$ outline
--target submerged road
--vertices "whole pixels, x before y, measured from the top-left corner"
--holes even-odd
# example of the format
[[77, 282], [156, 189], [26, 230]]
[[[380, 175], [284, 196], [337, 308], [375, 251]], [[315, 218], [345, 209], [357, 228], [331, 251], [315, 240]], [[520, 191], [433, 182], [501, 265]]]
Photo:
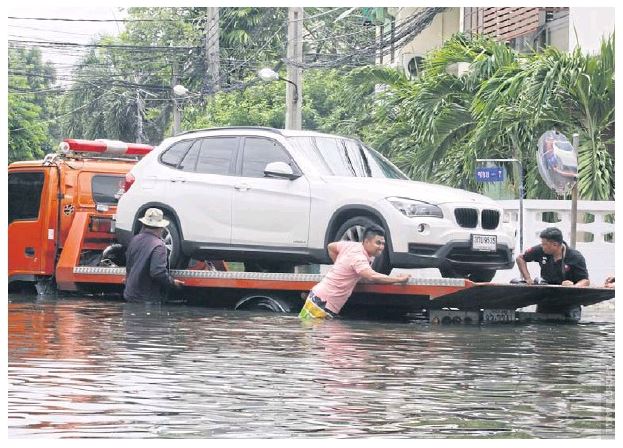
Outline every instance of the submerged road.
[[412, 322], [378, 322], [341, 320], [304, 324], [294, 315], [227, 311], [178, 305], [148, 306], [88, 298], [46, 299], [9, 295], [8, 314], [8, 434], [10, 438], [153, 438], [375, 437], [614, 438], [614, 311], [606, 307], [585, 307], [580, 324], [514, 324], [437, 326]]

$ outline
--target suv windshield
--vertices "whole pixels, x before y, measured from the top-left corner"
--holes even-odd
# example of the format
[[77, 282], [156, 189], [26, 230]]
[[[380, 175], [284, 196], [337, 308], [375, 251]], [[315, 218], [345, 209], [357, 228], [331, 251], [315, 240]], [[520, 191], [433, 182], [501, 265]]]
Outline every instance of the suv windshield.
[[322, 175], [327, 175], [357, 177], [369, 177], [399, 179], [409, 179], [390, 162], [373, 149], [367, 147], [355, 140], [342, 138], [311, 136], [288, 137], [289, 142], [299, 151], [313, 163]]

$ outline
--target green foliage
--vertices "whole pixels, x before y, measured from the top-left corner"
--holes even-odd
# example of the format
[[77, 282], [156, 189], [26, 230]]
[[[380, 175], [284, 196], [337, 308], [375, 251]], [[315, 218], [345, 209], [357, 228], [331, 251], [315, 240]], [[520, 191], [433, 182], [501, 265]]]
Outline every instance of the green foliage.
[[56, 97], [48, 94], [52, 91], [55, 73], [51, 65], [43, 63], [38, 49], [24, 50], [10, 48], [9, 52], [8, 105], [8, 162], [19, 160], [29, 160], [39, 158], [52, 149], [56, 135], [57, 129], [51, 119], [55, 113]]
[[[303, 72], [303, 128], [357, 137], [384, 153], [412, 178], [480, 191], [484, 186], [474, 181], [475, 158], [520, 158], [526, 171], [527, 196], [546, 199], [556, 195], [541, 181], [536, 164], [536, 144], [541, 133], [554, 127], [569, 137], [579, 132], [579, 192], [582, 199], [611, 199], [614, 191], [614, 36], [604, 41], [599, 55], [584, 55], [579, 49], [569, 54], [550, 47], [539, 53], [521, 54], [490, 39], [457, 34], [426, 56], [420, 76], [411, 80], [395, 69], [376, 66], [333, 69], [308, 69]], [[209, 87], [205, 54], [206, 8], [175, 8], [128, 8], [129, 18], [148, 20], [129, 22], [125, 31], [115, 38], [102, 36], [95, 43], [113, 46], [89, 51], [74, 72], [74, 82], [61, 102], [49, 92], [54, 76], [51, 67], [42, 64], [38, 52], [9, 51], [9, 159], [39, 157], [58, 137], [105, 138], [158, 143], [170, 132], [173, 108], [172, 85], [181, 83], [193, 94], [181, 100], [183, 129], [233, 125], [284, 126], [286, 85], [282, 82], [262, 83], [255, 77], [258, 67], [278, 67], [285, 52], [287, 8], [220, 8], [220, 92], [213, 95]], [[366, 46], [374, 37], [374, 27], [361, 27], [361, 18], [349, 17], [336, 21], [342, 9], [307, 8], [303, 31], [313, 41], [304, 45], [307, 61], [316, 62]], [[517, 186], [517, 173], [511, 170], [509, 179]]]
[[284, 128], [285, 106], [285, 88], [283, 83], [256, 84], [243, 90], [234, 91], [227, 93], [217, 93], [214, 97], [205, 107], [189, 105], [184, 108], [183, 120], [182, 125], [183, 129], [197, 129], [210, 127], [239, 125], [266, 126]]
[[[8, 124], [9, 128], [8, 149], [8, 159], [9, 163], [20, 160], [29, 160], [39, 158], [45, 154], [43, 148], [47, 140], [47, 127], [45, 123], [41, 121], [42, 108], [34, 103], [34, 98], [26, 95], [21, 95], [9, 92], [8, 101]], [[17, 88], [28, 89], [28, 83], [26, 79], [22, 77], [12, 77], [9, 81], [10, 88]]]
[[[528, 197], [547, 198], [556, 196], [541, 180], [536, 167], [537, 140], [544, 131], [555, 128], [569, 137], [576, 132], [580, 134], [579, 162], [579, 192], [582, 199], [612, 199], [614, 191], [614, 39], [606, 39], [599, 55], [583, 55], [579, 49], [569, 54], [550, 47], [543, 52], [521, 55], [503, 45], [488, 39], [456, 35], [426, 57], [422, 76], [412, 81], [396, 78], [374, 71], [367, 72], [373, 81], [386, 83], [389, 87], [377, 100], [374, 130], [380, 125], [387, 137], [367, 139], [372, 143], [380, 142], [379, 148], [413, 178], [476, 190], [482, 189], [484, 185], [476, 183], [473, 175], [476, 158], [519, 158], [526, 170], [526, 184]], [[466, 64], [466, 72], [458, 74], [459, 63]], [[518, 183], [517, 176], [511, 175], [513, 182]]]

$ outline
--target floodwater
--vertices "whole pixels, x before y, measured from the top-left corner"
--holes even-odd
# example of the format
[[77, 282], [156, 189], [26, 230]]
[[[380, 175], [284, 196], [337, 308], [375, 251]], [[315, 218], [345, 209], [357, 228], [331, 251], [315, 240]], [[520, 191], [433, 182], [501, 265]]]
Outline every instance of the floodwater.
[[95, 299], [40, 299], [10, 295], [8, 307], [8, 436], [12, 438], [242, 438], [326, 437], [499, 438], [614, 438], [614, 311], [592, 312], [586, 307], [580, 324], [514, 324], [435, 326], [421, 323], [336, 320], [305, 325], [294, 315], [228, 311], [178, 305], [150, 306]]

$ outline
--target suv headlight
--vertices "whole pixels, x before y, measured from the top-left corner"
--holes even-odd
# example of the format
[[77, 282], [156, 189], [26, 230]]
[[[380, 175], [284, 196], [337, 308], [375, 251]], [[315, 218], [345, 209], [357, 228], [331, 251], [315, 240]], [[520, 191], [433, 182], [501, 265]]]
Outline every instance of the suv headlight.
[[387, 200], [402, 213], [408, 217], [430, 217], [443, 218], [442, 210], [437, 206], [424, 202], [405, 198], [395, 197], [388, 197]]

